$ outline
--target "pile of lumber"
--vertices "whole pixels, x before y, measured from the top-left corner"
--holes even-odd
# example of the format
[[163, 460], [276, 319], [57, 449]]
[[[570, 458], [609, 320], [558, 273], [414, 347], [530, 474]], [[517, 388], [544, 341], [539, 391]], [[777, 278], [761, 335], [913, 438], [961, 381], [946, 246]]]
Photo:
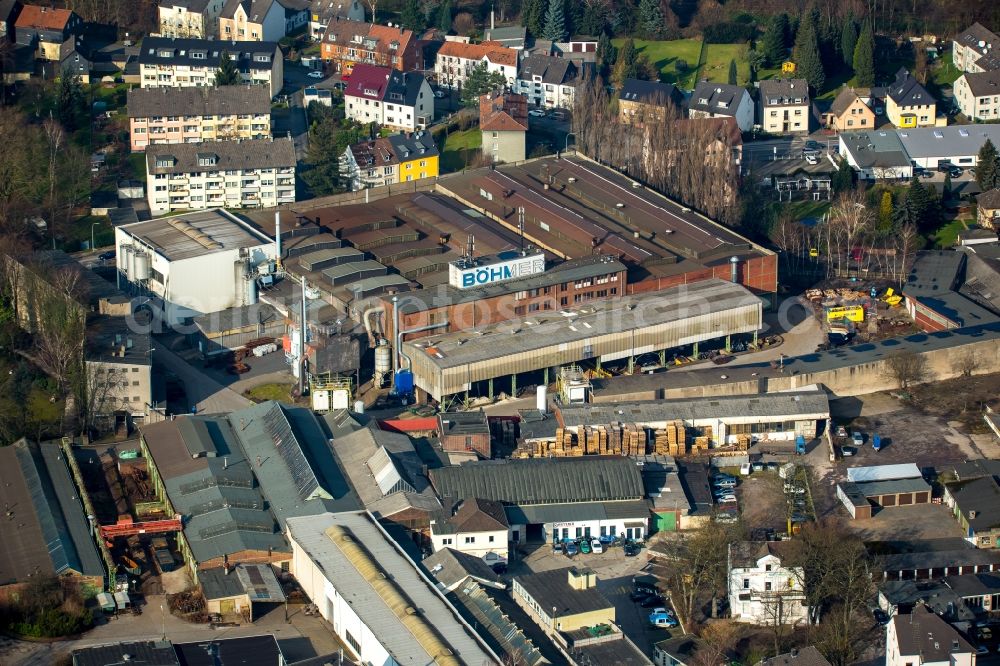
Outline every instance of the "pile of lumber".
[[665, 428], [657, 430], [654, 435], [653, 453], [659, 455], [681, 456], [688, 454], [687, 435], [683, 421], [676, 420], [666, 424]]

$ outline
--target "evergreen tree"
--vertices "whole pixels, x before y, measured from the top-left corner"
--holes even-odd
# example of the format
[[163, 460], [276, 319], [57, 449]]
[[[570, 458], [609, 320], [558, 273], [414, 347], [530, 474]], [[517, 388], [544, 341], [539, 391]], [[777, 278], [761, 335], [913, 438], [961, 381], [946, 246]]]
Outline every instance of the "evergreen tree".
[[463, 104], [470, 106], [478, 105], [480, 96], [490, 92], [504, 90], [507, 84], [506, 77], [499, 71], [490, 72], [485, 62], [481, 62], [471, 71], [465, 81], [461, 94]]
[[446, 34], [451, 31], [452, 23], [452, 0], [443, 0], [440, 6], [438, 16], [438, 29], [442, 32]]
[[831, 184], [834, 191], [838, 193], [845, 192], [853, 188], [855, 184], [855, 172], [850, 166], [845, 158], [840, 158], [837, 162], [837, 171], [834, 175]]
[[788, 18], [786, 14], [781, 13], [773, 17], [761, 42], [760, 49], [765, 57], [765, 63], [767, 67], [777, 67], [788, 58], [787, 46]]
[[738, 81], [738, 75], [737, 66], [735, 60], [731, 59], [729, 64], [728, 79], [728, 83], [731, 85], [737, 85]]
[[220, 59], [219, 68], [216, 73], [216, 85], [221, 86], [238, 85], [242, 83], [242, 79], [234, 61], [227, 51], [223, 51]]
[[638, 20], [640, 31], [640, 36], [649, 40], [657, 40], [663, 37], [665, 26], [665, 22], [661, 7], [659, 0], [640, 0], [638, 7]]
[[796, 39], [793, 57], [799, 76], [805, 79], [817, 95], [821, 91], [825, 82], [825, 74], [820, 54], [814, 15], [808, 12], [801, 20]]
[[878, 230], [881, 235], [886, 235], [891, 232], [893, 224], [893, 201], [891, 191], [887, 190], [883, 192], [878, 212]]
[[874, 54], [874, 37], [870, 21], [866, 21], [856, 44], [853, 56], [853, 67], [857, 86], [868, 87], [874, 86], [875, 81]]
[[535, 37], [541, 37], [543, 28], [543, 19], [545, 11], [545, 0], [523, 0], [521, 7], [521, 17], [522, 25], [527, 28], [528, 33]]
[[85, 104], [85, 99], [80, 79], [67, 67], [60, 78], [57, 92], [56, 111], [58, 119], [67, 131], [72, 132], [79, 128], [79, 121], [84, 112]]
[[601, 75], [606, 77], [615, 63], [616, 55], [616, 50], [611, 41], [610, 37], [603, 31], [598, 40], [595, 57], [600, 70]]
[[424, 14], [421, 9], [419, 0], [407, 0], [402, 10], [400, 18], [400, 22], [403, 27], [418, 32], [422, 31], [426, 26]]
[[638, 70], [638, 63], [639, 57], [632, 38], [627, 38], [620, 48], [616, 58], [614, 67], [612, 71], [612, 80], [616, 87], [621, 87], [625, 80], [636, 77]]
[[848, 67], [853, 67], [855, 49], [858, 38], [858, 33], [857, 26], [852, 14], [849, 13], [845, 18], [841, 34], [841, 52], [844, 65]]
[[1000, 157], [996, 148], [990, 139], [988, 138], [979, 151], [976, 168], [976, 180], [983, 192], [1000, 187]]
[[603, 35], [608, 21], [608, 7], [605, 3], [597, 2], [592, 3], [584, 3], [583, 11], [579, 23], [579, 32], [588, 35]]
[[543, 37], [554, 42], [562, 42], [566, 37], [566, 29], [564, 11], [564, 0], [548, 0], [548, 6], [545, 16], [544, 26], [542, 32]]
[[635, 5], [631, 2], [616, 3], [611, 15], [611, 21], [613, 34], [619, 36], [629, 36], [634, 32], [636, 23], [636, 16]]
[[895, 218], [899, 225], [911, 224], [924, 231], [935, 229], [937, 221], [937, 206], [932, 193], [920, 183], [915, 177], [911, 182], [901, 203], [897, 208]]
[[942, 201], [946, 201], [950, 199], [952, 195], [953, 188], [950, 171], [946, 172], [942, 190]]

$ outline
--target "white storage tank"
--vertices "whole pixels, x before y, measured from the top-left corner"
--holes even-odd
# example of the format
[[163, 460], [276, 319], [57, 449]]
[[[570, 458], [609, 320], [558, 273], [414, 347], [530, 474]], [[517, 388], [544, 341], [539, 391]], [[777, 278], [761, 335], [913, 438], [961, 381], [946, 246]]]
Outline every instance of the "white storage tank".
[[258, 301], [258, 288], [257, 281], [251, 278], [245, 280], [246, 293], [245, 298], [245, 305], [255, 305]]
[[543, 414], [545, 414], [547, 409], [547, 386], [543, 385], [539, 385], [536, 390], [536, 409]]
[[365, 409], [365, 405], [363, 401], [357, 400], [354, 404], [354, 413], [359, 414], [364, 414]]
[[131, 279], [132, 274], [131, 271], [131, 265], [133, 249], [132, 245], [126, 245], [121, 247], [120, 255], [119, 270], [127, 277]]
[[391, 349], [384, 339], [375, 349], [375, 372], [376, 378], [381, 379], [387, 376], [391, 371]]
[[150, 257], [148, 253], [142, 252], [136, 252], [134, 256], [135, 275], [133, 279], [137, 281], [147, 280], [150, 276]]

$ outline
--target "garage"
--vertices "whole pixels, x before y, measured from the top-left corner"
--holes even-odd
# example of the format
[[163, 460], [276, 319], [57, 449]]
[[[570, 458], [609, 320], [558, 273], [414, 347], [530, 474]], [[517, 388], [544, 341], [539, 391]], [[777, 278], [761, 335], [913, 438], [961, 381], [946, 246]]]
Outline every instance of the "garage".
[[847, 469], [847, 482], [838, 484], [837, 495], [854, 519], [869, 517], [876, 508], [889, 508], [931, 503], [931, 487], [922, 477], [919, 469], [914, 463], [860, 467]]
[[929, 484], [921, 478], [884, 481], [876, 481], [854, 484], [862, 494], [876, 506], [881, 507], [899, 507], [917, 504], [926, 504], [930, 502], [931, 490]]

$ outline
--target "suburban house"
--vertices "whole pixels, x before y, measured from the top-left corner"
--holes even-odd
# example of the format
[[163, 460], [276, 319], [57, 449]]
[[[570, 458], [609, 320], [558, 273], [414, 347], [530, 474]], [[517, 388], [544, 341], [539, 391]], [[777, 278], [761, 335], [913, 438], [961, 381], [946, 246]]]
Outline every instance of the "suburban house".
[[128, 112], [132, 152], [145, 150], [147, 146], [154, 144], [187, 143], [219, 140], [252, 139], [271, 137], [271, 101], [269, 93], [263, 86], [225, 86], [216, 88], [194, 87], [173, 89], [161, 88], [133, 88], [128, 91]]
[[482, 153], [495, 163], [523, 161], [526, 157], [526, 135], [528, 128], [527, 101], [523, 95], [508, 93], [488, 93], [480, 97], [480, 129], [482, 136]]
[[100, 30], [90, 30], [79, 36], [74, 36], [64, 42], [60, 49], [59, 69], [63, 72], [68, 72], [72, 75], [77, 76], [82, 84], [96, 83], [106, 76], [117, 77], [135, 58], [132, 50], [104, 35], [99, 35]]
[[203, 39], [176, 39], [153, 37], [146, 37], [142, 43], [138, 59], [142, 88], [177, 88], [203, 86], [215, 86], [215, 76], [224, 53], [233, 60], [245, 83], [266, 86], [272, 99], [283, 87], [283, 57], [277, 43], [246, 41], [227, 42]]
[[75, 12], [65, 9], [58, 9], [33, 5], [23, 5], [15, 22], [15, 32], [16, 44], [34, 49], [36, 59], [59, 62], [61, 58], [61, 47], [72, 36], [80, 34], [84, 27], [82, 19]]
[[615, 623], [616, 615], [615, 605], [597, 589], [597, 576], [592, 570], [570, 567], [518, 576], [512, 580], [512, 592], [515, 600], [547, 633], [570, 632], [588, 627]]
[[214, 38], [218, 33], [218, 19], [227, 0], [160, 0], [158, 7], [159, 34], [163, 37], [207, 39]]
[[398, 130], [411, 131], [424, 128], [433, 121], [433, 93], [425, 78], [418, 72], [401, 72], [393, 68], [362, 64], [356, 65], [344, 92], [346, 116], [361, 123], [374, 123]]
[[858, 178], [866, 180], [894, 180], [911, 179], [913, 172], [913, 166], [897, 132], [890, 130], [873, 130], [865, 132], [841, 132], [838, 137], [839, 153], [858, 174]]
[[361, 0], [311, 0], [309, 8], [309, 37], [316, 42], [321, 41], [329, 23], [336, 20], [365, 22], [365, 7]]
[[18, 14], [23, 6], [19, 0], [0, 0], [0, 42], [9, 36], [13, 39], [15, 23]]
[[875, 127], [876, 118], [873, 111], [857, 92], [853, 88], [844, 86], [838, 94], [832, 103], [825, 117], [827, 128], [837, 131], [849, 131], [871, 129]]
[[579, 74], [578, 65], [569, 59], [541, 54], [531, 54], [521, 61], [515, 91], [527, 97], [529, 104], [536, 107], [553, 108], [572, 108]]
[[782, 566], [782, 558], [786, 552], [781, 542], [738, 542], [730, 544], [728, 555], [728, 596], [733, 619], [739, 622], [759, 624], [769, 626], [776, 624], [796, 624], [809, 622], [809, 609], [804, 588], [804, 572], [801, 567]]
[[1000, 37], [977, 22], [953, 39], [952, 46], [952, 56], [954, 66], [961, 71], [973, 73], [1000, 70], [1000, 59], [995, 56], [993, 50], [1000, 46]]
[[789, 652], [766, 658], [756, 664], [755, 666], [831, 666], [830, 663], [815, 646], [810, 645], [802, 648], [794, 648]]
[[434, 67], [438, 85], [453, 89], [459, 89], [463, 87], [466, 79], [473, 69], [484, 62], [488, 71], [501, 73], [507, 81], [507, 85], [514, 88], [518, 72], [518, 51], [505, 47], [493, 42], [486, 42], [475, 44], [446, 41], [438, 51]]
[[[886, 117], [895, 126], [899, 128], [932, 127], [937, 125], [936, 112], [936, 101], [908, 70], [900, 68], [893, 83], [888, 88], [886, 99]], [[946, 119], [942, 119], [942, 124], [946, 124]]]
[[985, 229], [1000, 230], [1000, 188], [995, 188], [977, 196], [977, 223]]
[[508, 553], [509, 526], [502, 503], [492, 500], [473, 499], [461, 501], [430, 520], [431, 543], [435, 552], [447, 548], [482, 558], [490, 564], [507, 562]]
[[811, 104], [809, 95], [808, 84], [805, 79], [777, 79], [760, 81], [761, 124], [764, 131], [771, 134], [781, 134], [803, 132], [808, 132]]
[[417, 38], [412, 31], [396, 26], [386, 26], [334, 17], [326, 26], [321, 43], [321, 59], [333, 63], [333, 69], [345, 78], [351, 76], [355, 65], [362, 64], [390, 68], [403, 72], [423, 70], [424, 66], [421, 47]]
[[744, 87], [707, 81], [700, 81], [688, 101], [688, 118], [706, 118], [731, 117], [735, 119], [740, 131], [747, 132], [751, 130], [754, 123], [755, 105], [749, 92]]
[[309, 17], [307, 0], [228, 0], [219, 16], [218, 23], [218, 39], [230, 41], [278, 41], [287, 34], [306, 24]]
[[430, 134], [424, 130], [411, 133], [401, 133], [358, 143], [348, 147], [343, 157], [345, 175], [349, 178], [352, 191], [439, 176], [439, 151]]
[[619, 93], [619, 118], [624, 122], [649, 120], [662, 122], [675, 117], [679, 114], [682, 97], [681, 93], [673, 84], [635, 79], [627, 79], [623, 83]]
[[198, 143], [182, 143], [146, 150], [147, 197], [152, 213], [159, 214], [180, 210], [197, 210], [216, 207], [237, 208], [260, 208], [295, 202], [295, 180], [296, 158], [292, 139], [266, 139], [240, 141], [217, 141]]
[[965, 539], [978, 548], [1000, 548], [1000, 487], [995, 476], [987, 475], [978, 478], [956, 481], [945, 485], [944, 502], [951, 510], [965, 532]]
[[976, 651], [958, 631], [923, 605], [919, 605], [909, 615], [896, 615], [886, 626], [886, 666], [974, 666], [976, 662]]
[[971, 73], [966, 73], [959, 77], [953, 85], [955, 99], [962, 113], [969, 119], [983, 121], [1000, 120], [1000, 70], [992, 70], [987, 72]]

